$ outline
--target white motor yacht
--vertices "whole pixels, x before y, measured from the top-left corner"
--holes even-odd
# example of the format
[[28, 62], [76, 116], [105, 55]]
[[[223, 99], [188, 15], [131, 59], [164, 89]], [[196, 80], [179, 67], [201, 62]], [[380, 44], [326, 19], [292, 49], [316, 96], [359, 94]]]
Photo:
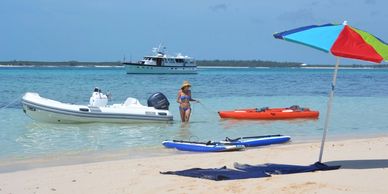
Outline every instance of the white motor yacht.
[[190, 57], [179, 54], [175, 56], [168, 56], [165, 51], [165, 47], [163, 47], [160, 44], [159, 47], [153, 49], [154, 55], [149, 56], [145, 56], [142, 61], [136, 62], [122, 62], [125, 67], [127, 74], [193, 74], [197, 73], [197, 66], [194, 59]]

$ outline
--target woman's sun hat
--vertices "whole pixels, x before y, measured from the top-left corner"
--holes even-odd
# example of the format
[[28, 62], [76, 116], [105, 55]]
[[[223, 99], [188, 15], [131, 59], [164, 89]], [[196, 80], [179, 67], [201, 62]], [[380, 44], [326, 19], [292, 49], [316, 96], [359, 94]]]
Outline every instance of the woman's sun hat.
[[190, 87], [191, 87], [191, 84], [186, 80], [185, 80], [182, 85], [181, 88], [182, 89], [187, 86]]

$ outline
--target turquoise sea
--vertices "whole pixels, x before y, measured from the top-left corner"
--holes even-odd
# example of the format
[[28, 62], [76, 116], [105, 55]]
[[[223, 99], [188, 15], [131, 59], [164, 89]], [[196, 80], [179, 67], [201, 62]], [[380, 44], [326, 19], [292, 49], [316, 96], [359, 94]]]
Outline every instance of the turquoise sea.
[[[181, 139], [201, 141], [247, 136], [273, 134], [291, 135], [294, 142], [315, 141], [321, 138], [324, 118], [333, 70], [329, 69], [269, 68], [200, 68], [197, 75], [127, 75], [123, 68], [113, 67], [68, 67], [64, 68], [52, 67], [0, 67], [0, 160], [18, 159], [71, 154], [119, 152], [137, 153], [147, 149], [156, 152], [163, 150], [161, 141], [168, 139]], [[87, 104], [92, 91], [97, 86], [104, 91], [110, 91], [113, 96], [111, 103], [121, 103], [129, 96], [137, 98], [145, 105], [147, 98], [154, 92], [162, 92], [168, 97], [171, 104], [170, 109], [174, 116], [174, 122], [169, 124], [153, 124], [149, 123], [137, 124], [50, 124], [42, 123], [32, 120], [23, 113], [20, 102], [21, 96], [26, 92], [37, 92], [44, 97], [70, 103]], [[327, 139], [363, 137], [373, 137], [388, 134], [388, 69], [341, 69], [338, 74], [337, 85], [329, 131]], [[218, 116], [216, 111], [240, 108], [261, 107], [287, 107], [293, 105], [298, 105], [321, 111], [321, 117], [317, 120], [265, 121], [250, 121], [222, 120]], [[193, 103], [193, 112], [190, 125], [181, 126], [178, 109], [178, 105], [175, 101], [178, 89], [184, 80], [189, 80], [193, 85], [192, 90], [193, 98], [201, 99], [201, 104]]]

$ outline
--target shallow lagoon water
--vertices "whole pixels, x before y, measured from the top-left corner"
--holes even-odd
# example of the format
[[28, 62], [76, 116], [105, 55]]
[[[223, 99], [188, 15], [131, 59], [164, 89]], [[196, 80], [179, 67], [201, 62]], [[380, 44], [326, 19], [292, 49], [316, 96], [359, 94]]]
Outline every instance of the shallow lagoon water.
[[[0, 107], [0, 148], [0, 159], [15, 158], [26, 158], [45, 155], [68, 154], [92, 152], [106, 152], [135, 149], [162, 149], [161, 141], [168, 139], [182, 139], [199, 141], [216, 140], [246, 136], [274, 134], [291, 135], [294, 142], [317, 140], [321, 137], [328, 93], [332, 76], [332, 69], [298, 69], [288, 68], [284, 69], [228, 68], [208, 68], [200, 69], [198, 75], [129, 75], [121, 68], [46, 68], [42, 67], [26, 68], [2, 67], [0, 71]], [[21, 111], [20, 98], [27, 91], [39, 92], [41, 96], [65, 102], [87, 104], [92, 90], [96, 85], [104, 91], [109, 90], [113, 95], [112, 103], [122, 103], [127, 96], [138, 98], [142, 104], [146, 104], [146, 100], [152, 93], [161, 91], [169, 98], [175, 121], [171, 123], [115, 124], [104, 123], [84, 124], [47, 124], [31, 120]], [[388, 70], [360, 69], [340, 69], [330, 125], [327, 139], [361, 137], [371, 137], [388, 134]], [[217, 111], [239, 108], [264, 107], [287, 107], [295, 104], [320, 111], [320, 118], [316, 120], [260, 121], [223, 120], [218, 117]], [[201, 100], [201, 104], [193, 103], [193, 114], [189, 125], [182, 125], [179, 121], [178, 105], [175, 101], [177, 90], [185, 79], [192, 83], [193, 97]]]

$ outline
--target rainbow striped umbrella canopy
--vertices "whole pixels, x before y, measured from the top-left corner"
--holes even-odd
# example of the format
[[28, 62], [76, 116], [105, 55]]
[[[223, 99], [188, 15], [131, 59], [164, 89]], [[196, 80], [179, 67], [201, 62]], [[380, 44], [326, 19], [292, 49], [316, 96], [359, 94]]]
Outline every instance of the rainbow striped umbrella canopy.
[[306, 26], [282, 32], [273, 35], [276, 39], [281, 39], [301, 44], [315, 48], [323, 51], [332, 53], [335, 56], [356, 59], [378, 63], [384, 61], [388, 61], [388, 44], [369, 33], [347, 25], [345, 21], [343, 24], [334, 24], [314, 25]]
[[336, 82], [337, 73], [339, 66], [339, 61], [340, 57], [355, 59], [379, 63], [383, 61], [388, 61], [388, 44], [367, 32], [355, 28], [348, 25], [346, 21], [342, 24], [334, 24], [314, 25], [306, 26], [274, 34], [275, 38], [289, 41], [301, 44], [330, 53], [337, 57], [337, 61], [335, 66], [327, 108], [323, 134], [319, 157], [319, 162], [321, 162], [323, 153], [326, 136], [328, 129], [330, 115]]

